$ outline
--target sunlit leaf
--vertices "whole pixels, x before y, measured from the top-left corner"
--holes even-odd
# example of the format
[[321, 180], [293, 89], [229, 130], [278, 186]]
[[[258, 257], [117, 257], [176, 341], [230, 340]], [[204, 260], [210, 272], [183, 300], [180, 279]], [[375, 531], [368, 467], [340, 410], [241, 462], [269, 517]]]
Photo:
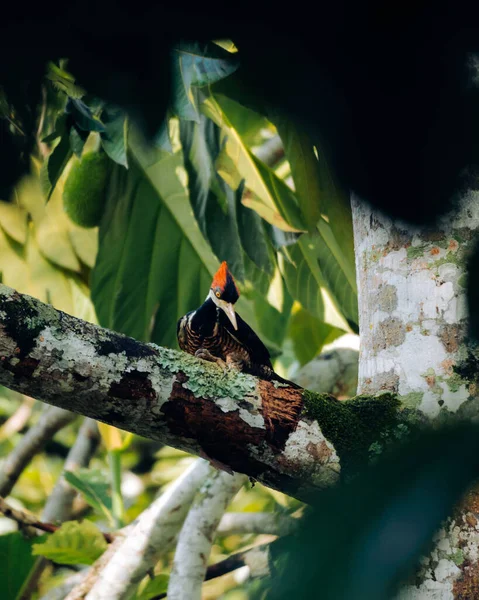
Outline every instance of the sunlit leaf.
[[231, 111], [231, 102], [224, 109], [215, 98], [210, 97], [202, 103], [202, 111], [222, 129], [224, 140], [223, 148], [216, 162], [217, 170], [230, 187], [237, 189], [241, 180], [245, 179], [245, 190], [242, 201], [244, 205], [256, 210], [258, 214], [270, 223], [286, 231], [303, 231], [304, 227], [296, 198], [288, 186], [275, 175], [273, 171], [256, 158], [248, 148], [233, 125], [229, 114], [225, 113], [227, 109]]
[[0, 225], [8, 235], [20, 244], [25, 244], [27, 235], [27, 212], [16, 203], [8, 203], [0, 200]]
[[52, 262], [64, 268], [79, 272], [80, 268], [80, 264], [76, 254], [73, 248], [69, 234], [71, 227], [71, 222], [68, 218], [64, 210], [62, 196], [60, 186], [52, 194], [50, 201], [45, 207], [45, 211], [42, 219], [37, 224], [36, 230], [38, 243], [42, 254]]
[[98, 422], [98, 426], [105, 448], [109, 451], [118, 450], [122, 450], [124, 446], [124, 438], [130, 437], [130, 434], [121, 431], [117, 428], [113, 426], [100, 422]]
[[0, 271], [2, 275], [2, 282], [7, 285], [16, 289], [21, 293], [31, 293], [30, 284], [30, 274], [26, 260], [25, 253], [25, 249], [6, 235], [0, 227]]
[[44, 543], [33, 545], [32, 554], [36, 556], [40, 555], [61, 564], [92, 564], [106, 549], [107, 543], [99, 529], [91, 521], [85, 520], [80, 523], [73, 521], [63, 523], [60, 528], [48, 537]]
[[62, 91], [69, 96], [73, 98], [80, 98], [86, 93], [83, 89], [75, 83], [75, 78], [68, 72], [50, 61], [47, 66], [47, 72], [46, 77], [51, 81], [55, 88]]
[[79, 259], [86, 265], [91, 268], [94, 266], [98, 249], [98, 228], [86, 228], [80, 227], [71, 222], [68, 232], [68, 235], [74, 250]]
[[69, 278], [63, 270], [57, 267], [45, 258], [40, 250], [34, 229], [33, 224], [30, 224], [30, 230], [28, 240], [26, 247], [26, 261], [29, 269], [30, 277], [30, 294], [45, 302], [53, 304], [56, 308], [72, 315], [73, 309], [72, 290], [70, 285]]

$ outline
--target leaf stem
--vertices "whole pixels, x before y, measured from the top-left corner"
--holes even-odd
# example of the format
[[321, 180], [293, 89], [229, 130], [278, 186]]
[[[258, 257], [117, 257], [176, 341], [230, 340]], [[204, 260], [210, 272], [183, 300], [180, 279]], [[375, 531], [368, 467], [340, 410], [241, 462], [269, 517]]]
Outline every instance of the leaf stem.
[[115, 522], [115, 526], [118, 528], [124, 526], [124, 504], [121, 489], [121, 450], [115, 449], [108, 452], [110, 468], [112, 495], [112, 511]]

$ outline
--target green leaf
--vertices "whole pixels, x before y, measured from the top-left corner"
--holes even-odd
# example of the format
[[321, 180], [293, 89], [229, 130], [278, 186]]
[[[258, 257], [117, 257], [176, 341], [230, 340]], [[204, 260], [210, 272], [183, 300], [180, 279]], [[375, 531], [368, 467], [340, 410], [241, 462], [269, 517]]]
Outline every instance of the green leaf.
[[219, 130], [215, 124], [202, 115], [199, 124], [180, 121], [180, 138], [183, 149], [184, 164], [188, 177], [189, 196], [195, 217], [204, 236], [210, 243], [213, 251], [220, 261], [226, 260], [234, 276], [242, 282], [244, 278], [244, 267], [242, 247], [239, 235], [236, 217], [236, 211], [238, 203], [235, 196], [241, 197], [241, 188], [237, 194], [217, 175], [214, 165], [214, 161], [220, 151], [219, 140]]
[[139, 591], [135, 595], [133, 600], [150, 600], [155, 597], [166, 592], [168, 587], [169, 576], [165, 574], [160, 574], [153, 578], [148, 580], [147, 584]]
[[[302, 306], [318, 319], [330, 325], [350, 332], [350, 327], [337, 301], [327, 286], [320, 264], [318, 248], [320, 241], [319, 236], [310, 236], [305, 233], [295, 245], [283, 248], [282, 252], [287, 256], [280, 261], [281, 270], [289, 291], [293, 298], [300, 302]], [[352, 308], [357, 306], [355, 302], [355, 297], [348, 298]], [[336, 273], [340, 277], [341, 273]]]
[[344, 331], [319, 320], [298, 305], [293, 311], [289, 325], [289, 336], [292, 339], [295, 355], [300, 364], [303, 365], [310, 361], [321, 352], [323, 346], [332, 342], [337, 338], [345, 333]]
[[103, 108], [101, 117], [106, 130], [100, 134], [102, 145], [105, 151], [113, 161], [128, 168], [127, 155], [127, 141], [128, 123], [125, 112], [118, 107], [108, 105]]
[[27, 221], [28, 215], [26, 211], [15, 203], [8, 203], [0, 200], [0, 225], [9, 236], [22, 245], [26, 243], [27, 235]]
[[301, 231], [305, 229], [298, 203], [292, 190], [270, 169], [252, 154], [232, 123], [233, 114], [226, 114], [226, 109], [233, 113], [231, 102], [223, 108], [215, 98], [210, 97], [202, 103], [202, 111], [217, 124], [222, 130], [225, 142], [216, 164], [219, 173], [232, 189], [237, 189], [241, 180], [245, 179], [245, 190], [242, 201], [244, 205], [255, 210], [260, 216], [273, 225], [285, 231]]
[[47, 159], [46, 164], [46, 172], [48, 176], [48, 181], [49, 187], [46, 191], [47, 195], [47, 200], [49, 200], [68, 162], [72, 156], [69, 133], [65, 130], [61, 136], [60, 140], [52, 152]]
[[82, 101], [78, 99], [69, 98], [65, 111], [68, 115], [69, 113], [79, 129], [88, 132], [105, 132], [105, 126], [98, 117], [94, 115], [91, 109]]
[[287, 289], [284, 281], [280, 274], [278, 269], [265, 295], [260, 290], [254, 289], [249, 293], [254, 303], [254, 310], [257, 321], [260, 325], [260, 330], [267, 340], [273, 343], [276, 350], [280, 352], [287, 332], [293, 300]]
[[166, 117], [153, 141], [154, 146], [159, 149], [163, 150], [170, 153], [174, 151], [173, 150], [169, 130], [169, 121]]
[[92, 274], [92, 297], [101, 324], [139, 339], [153, 341], [161, 345], [177, 347], [176, 324], [179, 318], [203, 302], [211, 283], [211, 276], [216, 271], [218, 263], [201, 233], [192, 213], [185, 185], [185, 173], [181, 154], [169, 154], [144, 148], [133, 138], [128, 171], [117, 166], [113, 168], [104, 215], [100, 228], [100, 246], [96, 264]]
[[32, 541], [27, 539], [19, 532], [15, 532], [2, 535], [0, 535], [0, 580], [1, 596], [2, 600], [17, 600], [21, 595], [22, 588], [28, 577], [29, 573], [33, 566], [35, 561], [32, 555]]
[[70, 471], [65, 471], [64, 476], [67, 482], [83, 494], [85, 499], [93, 508], [106, 517], [111, 525], [115, 524], [112, 514], [112, 507], [111, 488], [107, 477], [99, 469], [89, 469], [83, 468], [74, 472]]
[[321, 207], [323, 199], [323, 192], [318, 174], [318, 162], [314, 153], [313, 143], [307, 134], [295, 126], [290, 120], [274, 117], [273, 120], [283, 144], [285, 153], [290, 165], [296, 194], [304, 222], [309, 232], [313, 232], [317, 223], [321, 216]]
[[216, 82], [226, 77], [235, 71], [239, 65], [239, 59], [237, 55], [229, 53], [215, 44], [179, 43], [172, 50], [173, 100], [173, 111], [179, 118], [199, 122], [199, 117], [196, 103], [190, 86], [205, 86]]
[[242, 194], [242, 189], [239, 188], [236, 194], [236, 210], [238, 231], [243, 249], [251, 261], [262, 271], [270, 275], [272, 274], [274, 259], [273, 245], [270, 239], [269, 234], [264, 222], [258, 214], [254, 211], [245, 207], [241, 202]]
[[83, 522], [69, 521], [62, 524], [60, 528], [47, 538], [45, 542], [40, 544], [34, 544], [32, 551], [33, 555], [39, 555], [61, 564], [84, 564], [91, 565], [104, 552], [107, 547], [107, 543], [99, 529], [90, 521], [84, 520]]
[[74, 77], [69, 73], [52, 62], [49, 62], [47, 66], [47, 72], [46, 76], [52, 83], [56, 89], [62, 91], [70, 97], [80, 99], [85, 93], [85, 91], [75, 83]]
[[264, 139], [261, 132], [268, 129], [272, 134], [274, 127], [266, 117], [246, 107], [226, 96], [221, 94], [214, 94], [215, 99], [229, 117], [232, 125], [236, 130], [246, 146], [251, 147], [262, 143]]
[[71, 128], [69, 134], [71, 150], [76, 156], [81, 157], [82, 152], [86, 141], [89, 135], [89, 132], [86, 132], [80, 129], [74, 124]]

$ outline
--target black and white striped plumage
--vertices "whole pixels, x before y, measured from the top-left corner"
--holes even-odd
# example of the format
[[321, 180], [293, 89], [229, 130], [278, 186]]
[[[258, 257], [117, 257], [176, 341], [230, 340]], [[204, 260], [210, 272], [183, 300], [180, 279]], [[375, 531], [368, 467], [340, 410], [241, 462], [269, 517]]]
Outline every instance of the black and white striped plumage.
[[235, 330], [225, 313], [215, 305], [212, 299], [208, 297], [204, 304], [196, 310], [190, 312], [179, 320], [177, 330], [179, 346], [183, 350], [193, 355], [202, 349], [206, 350], [213, 356], [228, 364], [232, 364], [242, 370], [259, 376], [266, 375], [273, 371], [268, 350], [260, 339], [243, 319], [236, 313], [238, 330]]
[[240, 370], [257, 376], [263, 379], [279, 381], [291, 385], [296, 385], [283, 379], [274, 372], [268, 349], [252, 329], [234, 310], [233, 306], [239, 297], [239, 293], [225, 262], [222, 264], [213, 281], [210, 291], [205, 301], [199, 308], [188, 313], [179, 320], [177, 326], [177, 335], [180, 348], [189, 353], [203, 358], [232, 366]]

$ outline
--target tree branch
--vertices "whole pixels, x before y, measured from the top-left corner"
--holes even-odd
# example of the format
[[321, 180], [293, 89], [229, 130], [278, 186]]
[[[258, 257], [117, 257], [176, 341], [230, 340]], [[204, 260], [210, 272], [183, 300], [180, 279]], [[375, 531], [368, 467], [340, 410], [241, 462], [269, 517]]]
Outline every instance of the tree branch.
[[168, 552], [176, 538], [198, 489], [212, 470], [206, 461], [198, 459], [157, 499], [139, 516], [129, 535], [123, 541], [102, 572], [102, 576], [92, 588], [88, 596], [88, 600], [119, 600], [123, 598], [129, 598], [143, 578], [157, 562], [161, 554]]
[[170, 600], [200, 600], [202, 584], [206, 573], [207, 564], [217, 527], [229, 503], [247, 479], [241, 475], [233, 475], [220, 471], [214, 471], [203, 485], [189, 512], [181, 530], [179, 537], [169, 581], [167, 594]]
[[51, 439], [54, 434], [76, 418], [75, 414], [67, 410], [56, 407], [47, 407], [46, 406], [37, 423], [32, 427], [28, 431], [8, 456], [3, 464], [0, 474], [0, 496], [8, 496], [23, 471], [34, 456], [42, 450], [47, 441]]
[[[90, 419], [85, 419], [81, 426], [76, 439], [68, 454], [64, 464], [63, 471], [73, 471], [79, 468], [88, 466], [89, 462], [97, 447], [100, 439], [98, 429], [96, 422]], [[77, 492], [65, 479], [63, 472], [57, 482], [46, 503], [42, 516], [44, 520], [49, 521], [62, 522], [72, 518], [72, 508], [74, 499]]]
[[280, 536], [292, 534], [296, 530], [299, 523], [299, 519], [277, 513], [257, 512], [231, 513], [224, 514], [217, 529], [217, 533], [223, 535], [242, 534], [266, 534]]
[[399, 404], [391, 395], [360, 401], [340, 402], [329, 396], [316, 396], [306, 391], [263, 380], [235, 371], [224, 373], [218, 366], [183, 353], [140, 342], [75, 318], [2, 285], [0, 289], [0, 384], [52, 404], [90, 417], [229, 466], [233, 471], [245, 474], [273, 488], [307, 501], [312, 494], [338, 480], [340, 467], [358, 459], [367, 460], [369, 445], [380, 436], [383, 429], [396, 424]]

